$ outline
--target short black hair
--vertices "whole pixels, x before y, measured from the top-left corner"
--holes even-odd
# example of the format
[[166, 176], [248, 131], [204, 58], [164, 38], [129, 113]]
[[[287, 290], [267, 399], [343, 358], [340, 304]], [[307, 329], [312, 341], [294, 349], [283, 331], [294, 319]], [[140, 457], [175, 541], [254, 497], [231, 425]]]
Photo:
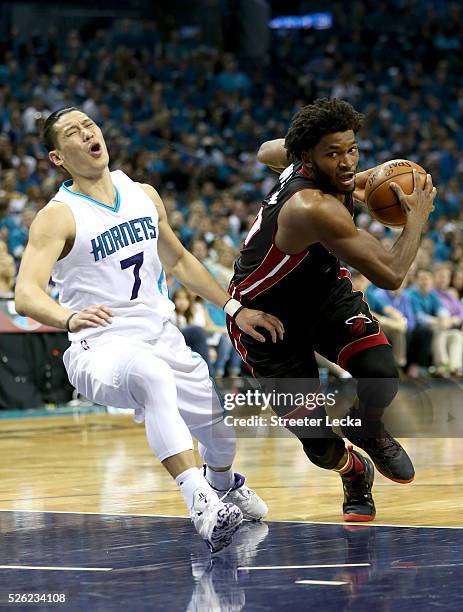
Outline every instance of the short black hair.
[[80, 111], [80, 109], [76, 107], [67, 107], [55, 111], [50, 114], [46, 120], [43, 127], [42, 134], [42, 138], [48, 153], [56, 148], [56, 134], [54, 128], [55, 124], [59, 118], [68, 113], [74, 111]]
[[294, 115], [289, 129], [285, 139], [285, 145], [289, 161], [301, 160], [303, 154], [315, 146], [324, 135], [352, 130], [356, 133], [362, 125], [363, 115], [357, 112], [349, 102], [339, 99], [320, 98], [316, 100], [311, 104], [304, 107]]

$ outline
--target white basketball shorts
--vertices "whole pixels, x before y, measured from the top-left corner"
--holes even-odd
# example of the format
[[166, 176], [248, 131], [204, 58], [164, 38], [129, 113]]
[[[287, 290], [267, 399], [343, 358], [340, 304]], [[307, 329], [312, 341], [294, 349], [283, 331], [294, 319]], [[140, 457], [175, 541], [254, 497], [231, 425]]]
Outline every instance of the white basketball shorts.
[[166, 322], [161, 336], [155, 340], [149, 341], [104, 332], [96, 338], [74, 342], [64, 355], [63, 360], [71, 383], [79, 393], [90, 400], [102, 405], [135, 409], [135, 421], [143, 422], [145, 408], [135, 399], [131, 368], [136, 358], [153, 364], [152, 377], [146, 384], [162, 385], [162, 378], [155, 369], [159, 359], [168, 365], [174, 376], [177, 393], [176, 406], [191, 432], [196, 428], [216, 423], [224, 418], [221, 404], [209, 375], [208, 367], [200, 355], [194, 353], [186, 345], [182, 334], [172, 323]]

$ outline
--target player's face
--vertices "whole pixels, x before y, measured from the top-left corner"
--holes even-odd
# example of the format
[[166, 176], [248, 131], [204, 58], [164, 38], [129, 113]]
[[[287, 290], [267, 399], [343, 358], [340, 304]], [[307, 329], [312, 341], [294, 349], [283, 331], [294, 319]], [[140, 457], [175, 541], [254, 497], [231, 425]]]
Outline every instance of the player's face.
[[312, 165], [311, 169], [317, 183], [329, 190], [341, 194], [347, 194], [353, 192], [355, 188], [355, 174], [359, 158], [358, 146], [355, 139], [355, 133], [350, 129], [349, 131], [332, 133], [322, 137], [315, 147], [314, 146], [308, 157], [308, 166]]
[[106, 145], [101, 130], [91, 118], [79, 111], [71, 111], [58, 119], [54, 126], [56, 136], [57, 148], [50, 153], [50, 159], [57, 165], [63, 165], [72, 176], [83, 176], [90, 178], [97, 177], [108, 166], [109, 157]]

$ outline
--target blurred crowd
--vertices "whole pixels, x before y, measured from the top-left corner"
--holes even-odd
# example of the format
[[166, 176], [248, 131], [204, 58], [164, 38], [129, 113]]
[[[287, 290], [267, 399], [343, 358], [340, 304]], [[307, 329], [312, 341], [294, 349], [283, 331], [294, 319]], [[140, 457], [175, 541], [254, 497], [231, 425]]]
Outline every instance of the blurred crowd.
[[[77, 106], [101, 124], [110, 152], [112, 168], [120, 168], [135, 180], [152, 184], [162, 195], [173, 228], [184, 244], [206, 265], [223, 286], [227, 286], [240, 245], [263, 199], [276, 177], [256, 160], [256, 151], [261, 142], [284, 135], [294, 112], [317, 96], [344, 97], [365, 114], [365, 124], [359, 136], [362, 169], [393, 158], [411, 158], [431, 172], [439, 188], [436, 206], [415, 264], [402, 290], [393, 293], [365, 286], [365, 290], [393, 343], [399, 363], [409, 375], [432, 371], [442, 375], [461, 373], [462, 339], [463, 242], [462, 237], [463, 160], [457, 153], [463, 146], [463, 55], [459, 24], [463, 21], [462, 8], [459, 2], [438, 3], [431, 0], [363, 1], [334, 4], [332, 29], [273, 31], [268, 61], [256, 61], [203, 45], [200, 30], [182, 27], [160, 32], [155, 22], [120, 20], [107, 29], [36, 32], [11, 31], [0, 43], [0, 297], [12, 296], [16, 272], [33, 218], [57, 190], [65, 176], [52, 167], [40, 139], [40, 129], [49, 112], [65, 106]], [[217, 377], [239, 373], [240, 364], [225, 335], [223, 313], [194, 299], [170, 281], [176, 307], [176, 320], [195, 349], [206, 357]], [[356, 222], [390, 246], [396, 234], [373, 220], [359, 206]], [[359, 288], [366, 284], [356, 277]]]

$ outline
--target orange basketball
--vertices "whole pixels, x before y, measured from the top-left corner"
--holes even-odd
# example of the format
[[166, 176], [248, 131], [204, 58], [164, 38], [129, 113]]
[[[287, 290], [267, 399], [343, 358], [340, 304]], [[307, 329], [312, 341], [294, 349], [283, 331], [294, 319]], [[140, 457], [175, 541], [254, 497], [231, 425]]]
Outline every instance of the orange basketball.
[[411, 161], [403, 159], [396, 159], [384, 163], [375, 170], [369, 177], [365, 189], [365, 200], [372, 216], [386, 226], [397, 227], [405, 226], [406, 216], [396, 195], [390, 187], [391, 182], [398, 184], [407, 195], [411, 194], [414, 188], [413, 177], [413, 169], [417, 170], [421, 188], [425, 182], [427, 173], [422, 167]]

